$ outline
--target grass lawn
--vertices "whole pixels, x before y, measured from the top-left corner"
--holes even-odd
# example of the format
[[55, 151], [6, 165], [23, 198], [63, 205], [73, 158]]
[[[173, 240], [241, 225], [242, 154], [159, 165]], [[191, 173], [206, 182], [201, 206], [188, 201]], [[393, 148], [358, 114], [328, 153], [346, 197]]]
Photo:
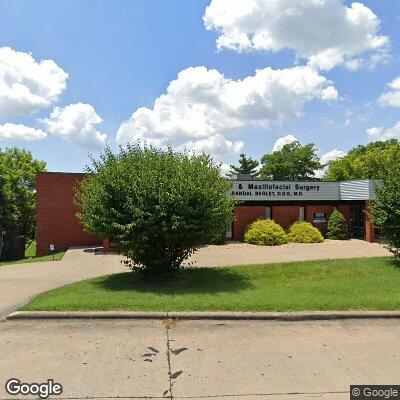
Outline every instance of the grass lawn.
[[[48, 256], [36, 257], [36, 242], [32, 241], [28, 248], [25, 251], [25, 258], [20, 260], [0, 262], [0, 267], [2, 266], [15, 264], [35, 262], [52, 261], [53, 259], [52, 255]], [[65, 252], [54, 253], [54, 260], [57, 261], [62, 259], [65, 253]]]
[[216, 268], [187, 269], [173, 282], [150, 283], [142, 281], [138, 274], [133, 272], [112, 275], [91, 279], [56, 289], [38, 296], [22, 309], [26, 310], [54, 310], [58, 311], [75, 310], [129, 310], [152, 311], [203, 311], [207, 310], [248, 311], [340, 310], [400, 310], [400, 265], [390, 257], [316, 261]]

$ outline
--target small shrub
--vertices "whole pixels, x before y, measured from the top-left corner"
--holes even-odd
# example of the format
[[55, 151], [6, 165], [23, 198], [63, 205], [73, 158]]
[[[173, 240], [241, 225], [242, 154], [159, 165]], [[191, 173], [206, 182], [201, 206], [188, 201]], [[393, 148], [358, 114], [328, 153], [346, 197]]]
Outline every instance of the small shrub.
[[349, 238], [348, 228], [343, 214], [336, 210], [331, 214], [331, 215], [328, 221], [327, 230], [327, 238], [335, 240], [345, 240]]
[[244, 241], [247, 243], [259, 245], [269, 246], [280, 245], [288, 243], [288, 238], [283, 228], [278, 224], [274, 221], [269, 219], [262, 219], [252, 222], [247, 228], [244, 237]]
[[315, 227], [309, 222], [298, 221], [291, 225], [288, 232], [288, 237], [290, 242], [297, 243], [320, 243], [324, 241], [323, 236], [319, 229]]

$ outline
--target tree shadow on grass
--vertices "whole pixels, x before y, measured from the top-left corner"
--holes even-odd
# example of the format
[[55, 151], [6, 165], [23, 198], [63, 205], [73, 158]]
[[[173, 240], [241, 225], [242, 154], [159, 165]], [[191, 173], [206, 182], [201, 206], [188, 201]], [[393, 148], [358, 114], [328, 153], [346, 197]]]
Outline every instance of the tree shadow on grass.
[[132, 272], [110, 275], [92, 283], [103, 289], [114, 291], [133, 291], [145, 293], [164, 294], [178, 294], [211, 293], [237, 292], [254, 287], [249, 278], [238, 272], [231, 270], [220, 268], [194, 268], [182, 270], [175, 278], [170, 280], [156, 281], [152, 282], [147, 280], [143, 280], [142, 276], [137, 272]]
[[400, 269], [400, 260], [399, 258], [395, 258], [393, 256], [390, 261], [391, 264], [395, 267], [399, 269]]

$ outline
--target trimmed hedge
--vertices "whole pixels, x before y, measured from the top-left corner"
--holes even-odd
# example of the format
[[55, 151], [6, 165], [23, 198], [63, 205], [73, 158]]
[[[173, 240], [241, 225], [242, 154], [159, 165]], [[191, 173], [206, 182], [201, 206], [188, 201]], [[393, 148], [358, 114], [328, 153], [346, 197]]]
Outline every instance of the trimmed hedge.
[[327, 228], [327, 238], [335, 240], [345, 240], [349, 238], [349, 234], [348, 229], [345, 218], [344, 218], [343, 214], [336, 210], [331, 214], [331, 215], [328, 221]]
[[288, 234], [289, 241], [295, 243], [320, 243], [324, 241], [323, 235], [318, 228], [314, 227], [310, 222], [299, 221], [292, 224], [289, 229]]
[[260, 219], [253, 222], [248, 226], [244, 235], [244, 241], [247, 243], [266, 246], [282, 245], [283, 244], [288, 243], [288, 237], [286, 233], [282, 227], [274, 221], [269, 219]]

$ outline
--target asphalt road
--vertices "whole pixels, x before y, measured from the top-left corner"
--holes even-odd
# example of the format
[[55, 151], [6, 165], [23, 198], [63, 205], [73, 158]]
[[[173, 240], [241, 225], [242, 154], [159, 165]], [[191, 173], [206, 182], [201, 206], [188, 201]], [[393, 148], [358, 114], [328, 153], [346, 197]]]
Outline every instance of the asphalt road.
[[50, 377], [63, 386], [62, 399], [131, 399], [135, 398], [222, 399], [348, 399], [349, 384], [395, 384], [400, 382], [400, 320], [363, 320], [288, 322], [266, 321], [185, 321], [178, 322], [119, 320], [43, 320], [39, 321], [7, 321], [0, 323], [0, 399], [16, 398], [5, 393], [4, 384], [11, 376], [25, 382], [44, 382]]

